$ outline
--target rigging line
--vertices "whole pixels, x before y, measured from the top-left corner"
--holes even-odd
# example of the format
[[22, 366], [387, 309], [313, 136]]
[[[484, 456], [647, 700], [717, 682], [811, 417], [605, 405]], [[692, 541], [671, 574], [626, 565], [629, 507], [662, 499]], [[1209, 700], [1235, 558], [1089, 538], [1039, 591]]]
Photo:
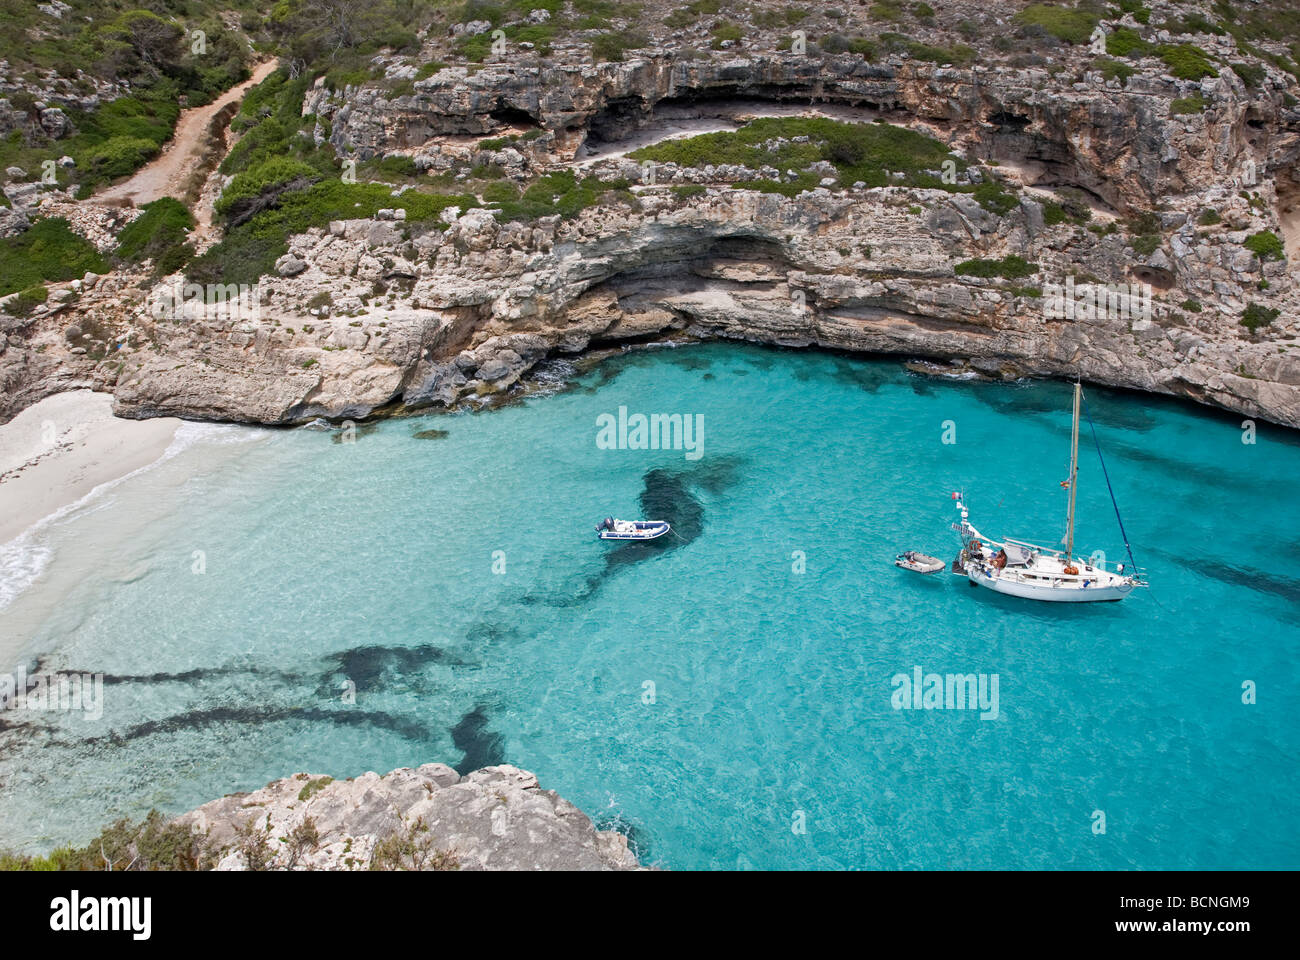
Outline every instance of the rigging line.
[[1095, 426], [1093, 422], [1085, 399], [1083, 405], [1085, 414], [1088, 420], [1103, 473], [1124, 543], [1134, 569], [1135, 575], [1138, 571], [1138, 566], [1133, 556], [1130, 543], [1121, 518], [1117, 502], [1113, 493], [1113, 489], [1109, 480], [1108, 473], [1100, 447]]

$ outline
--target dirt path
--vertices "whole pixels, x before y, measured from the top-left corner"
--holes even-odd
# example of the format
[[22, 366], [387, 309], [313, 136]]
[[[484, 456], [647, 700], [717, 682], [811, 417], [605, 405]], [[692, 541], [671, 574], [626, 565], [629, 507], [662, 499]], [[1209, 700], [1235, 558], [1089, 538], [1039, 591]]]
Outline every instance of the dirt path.
[[1300, 269], [1300, 189], [1283, 189], [1279, 182], [1278, 197], [1278, 209], [1279, 223], [1289, 268], [1294, 271]]
[[267, 77], [278, 66], [275, 60], [256, 65], [251, 78], [225, 92], [222, 96], [207, 105], [186, 110], [181, 114], [172, 138], [158, 157], [139, 170], [129, 179], [94, 196], [94, 201], [114, 203], [130, 200], [136, 207], [168, 195], [183, 200], [193, 171], [203, 162], [202, 151], [206, 143], [209, 123], [216, 114], [229, 104], [240, 101], [249, 89]]

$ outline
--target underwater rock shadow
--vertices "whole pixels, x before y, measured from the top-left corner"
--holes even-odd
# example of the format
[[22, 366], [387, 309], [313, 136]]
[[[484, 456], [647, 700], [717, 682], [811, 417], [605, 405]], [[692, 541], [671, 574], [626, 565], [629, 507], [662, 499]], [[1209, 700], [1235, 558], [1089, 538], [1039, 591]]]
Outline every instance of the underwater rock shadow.
[[479, 704], [463, 715], [459, 722], [450, 730], [453, 745], [463, 753], [463, 759], [452, 767], [462, 776], [483, 767], [499, 765], [506, 762], [505, 741], [501, 734], [489, 729], [488, 710], [486, 704]]
[[110, 745], [117, 746], [146, 737], [191, 731], [224, 724], [250, 726], [282, 722], [326, 723], [350, 727], [372, 727], [389, 731], [413, 742], [427, 742], [433, 738], [433, 731], [422, 723], [384, 711], [367, 711], [348, 707], [330, 710], [312, 707], [284, 706], [218, 706], [193, 710], [132, 725], [123, 732], [112, 731], [101, 736], [86, 738], [75, 743], [62, 742], [55, 745], [67, 747]]
[[589, 602], [600, 590], [607, 578], [626, 565], [649, 560], [689, 544], [701, 535], [705, 528], [705, 508], [692, 491], [692, 487], [717, 496], [739, 481], [743, 459], [733, 455], [700, 462], [685, 468], [653, 468], [643, 475], [643, 488], [638, 500], [641, 518], [668, 521], [672, 528], [669, 533], [653, 541], [619, 543], [615, 546], [606, 543], [599, 570], [576, 574], [566, 589], [549, 591], [533, 589], [521, 595], [517, 601], [524, 606], [545, 605], [560, 608], [575, 608]]
[[467, 666], [471, 664], [448, 650], [431, 643], [408, 647], [402, 646], [368, 645], [351, 648], [324, 656], [320, 659], [329, 666], [318, 678], [316, 694], [327, 699], [336, 697], [341, 680], [353, 681], [357, 690], [375, 691], [397, 680], [408, 680], [419, 675], [430, 665]]

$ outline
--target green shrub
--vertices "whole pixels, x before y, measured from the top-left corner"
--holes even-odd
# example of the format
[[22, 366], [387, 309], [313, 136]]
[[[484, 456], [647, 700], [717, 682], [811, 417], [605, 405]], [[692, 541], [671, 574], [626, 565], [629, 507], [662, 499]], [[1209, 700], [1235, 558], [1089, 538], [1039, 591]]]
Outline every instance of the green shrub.
[[1199, 11], [1195, 11], [1180, 17], [1168, 19], [1160, 25], [1160, 29], [1166, 30], [1172, 34], [1189, 34], [1204, 33], [1222, 36], [1228, 31], [1209, 20]]
[[744, 37], [744, 30], [737, 24], [726, 20], [717, 22], [710, 30], [714, 38], [711, 45], [714, 49], [722, 49], [722, 45], [727, 42], [734, 44], [739, 42]]
[[0, 239], [0, 296], [29, 288], [47, 281], [60, 281], [78, 278], [87, 272], [106, 273], [110, 267], [90, 241], [72, 231], [67, 220], [60, 218], [47, 218], [35, 222], [30, 228], [17, 236]]
[[374, 166], [378, 171], [384, 174], [403, 177], [418, 177], [421, 173], [413, 158], [402, 154], [391, 154], [378, 161]]
[[852, 53], [861, 55], [868, 60], [875, 59], [877, 51], [876, 45], [870, 40], [860, 37], [847, 37], [841, 34], [831, 34], [817, 41], [817, 46], [822, 52], [832, 54]]
[[1126, 83], [1128, 79], [1136, 73], [1136, 68], [1129, 64], [1111, 57], [1098, 57], [1094, 62], [1093, 67], [1099, 71], [1107, 80], [1118, 79], [1122, 85]]
[[1200, 215], [1197, 222], [1202, 226], [1212, 226], [1220, 223], [1222, 219], [1220, 214], [1215, 209], [1206, 209]]
[[258, 212], [246, 221], [228, 230], [220, 242], [190, 262], [187, 275], [198, 282], [253, 283], [262, 275], [273, 270], [275, 261], [288, 250], [287, 238], [313, 227], [326, 227], [331, 220], [373, 217], [379, 208], [401, 208], [407, 210], [407, 222], [433, 221], [446, 207], [455, 206], [465, 209], [479, 205], [477, 199], [468, 195], [433, 194], [409, 189], [394, 199], [388, 186], [371, 183], [348, 184], [336, 179], [320, 181], [304, 189], [286, 191], [277, 198], [274, 206]]
[[1189, 97], [1177, 98], [1171, 101], [1170, 108], [1171, 115], [1181, 115], [1198, 114], [1204, 111], [1207, 105], [1205, 99], [1199, 95], [1194, 95]]
[[1137, 22], [1144, 24], [1148, 24], [1151, 13], [1139, 0], [1119, 0], [1119, 7], [1122, 12], [1132, 14]]
[[164, 197], [142, 206], [143, 213], [122, 229], [115, 255], [124, 261], [137, 263], [153, 259], [157, 275], [165, 275], [180, 269], [193, 253], [187, 242], [189, 231], [194, 227], [195, 221], [185, 206], [173, 198]]
[[1268, 308], [1252, 302], [1244, 310], [1239, 322], [1253, 332], [1261, 327], [1270, 325], [1280, 314], [1280, 310], [1275, 308]]
[[619, 194], [633, 203], [635, 199], [628, 189], [629, 185], [626, 181], [601, 181], [595, 178], [578, 179], [572, 171], [563, 171], [537, 178], [518, 199], [506, 199], [498, 202], [502, 218], [509, 221], [535, 219], [542, 216], [557, 214], [567, 219], [600, 202], [612, 194]]
[[904, 19], [905, 14], [901, 0], [877, 0], [869, 7], [869, 17], [874, 20], [897, 22]]
[[325, 74], [325, 86], [332, 91], [342, 92], [349, 86], [358, 87], [367, 82], [371, 77], [370, 71], [365, 69], [334, 68]]
[[1146, 234], [1132, 238], [1131, 246], [1136, 253], [1141, 256], [1149, 256], [1160, 246], [1161, 240], [1160, 236], [1155, 234]]
[[1099, 21], [1099, 16], [1095, 13], [1087, 10], [1073, 9], [1047, 4], [1033, 4], [1014, 16], [1014, 20], [1023, 26], [1033, 26], [1040, 27], [1056, 38], [1070, 44], [1082, 44], [1087, 42]]
[[1248, 88], [1258, 88], [1267, 75], [1266, 69], [1260, 64], [1234, 63], [1229, 64], [1231, 68]]
[[618, 62], [623, 61], [626, 50], [639, 48], [646, 45], [649, 40], [642, 34], [630, 31], [619, 33], [604, 33], [595, 38], [592, 43], [593, 55], [598, 62]]
[[1189, 312], [1196, 313], [1202, 312], [1202, 304], [1197, 300], [1189, 298], [1185, 300], [1180, 304], [1181, 308]]
[[[300, 791], [298, 795], [299, 802], [307, 802], [314, 795], [333, 782], [333, 777], [324, 776], [309, 780]], [[330, 296], [326, 293], [326, 303], [309, 303], [309, 307], [317, 307], [328, 305]]]
[[1038, 272], [1037, 264], [1029, 262], [1018, 256], [1013, 255], [1000, 259], [976, 259], [959, 262], [954, 269], [958, 276], [970, 276], [986, 278], [1001, 277], [1008, 279], [1022, 279]]
[[691, 183], [674, 185], [672, 189], [673, 194], [680, 199], [687, 199], [704, 194], [707, 188], [703, 184]]
[[[534, 52], [543, 56], [549, 55], [556, 30], [553, 24], [516, 24], [502, 28], [507, 40], [515, 44], [532, 43]], [[464, 35], [456, 41], [456, 48], [464, 57], [472, 62], [483, 62], [491, 52], [493, 40], [490, 32], [470, 36]], [[521, 51], [515, 50], [516, 55]]]
[[1144, 40], [1139, 32], [1131, 28], [1120, 27], [1116, 29], [1109, 34], [1106, 40], [1106, 51], [1111, 57], [1130, 57], [1148, 55], [1152, 50], [1151, 45]]
[[987, 210], [999, 216], [1004, 216], [1017, 206], [1018, 202], [1016, 197], [1004, 191], [996, 181], [986, 181], [975, 188], [973, 195], [979, 204]]
[[1260, 231], [1248, 237], [1243, 245], [1263, 261], [1274, 259], [1285, 259], [1285, 254], [1282, 240], [1274, 233], [1270, 231]]
[[20, 317], [24, 317], [28, 315], [38, 306], [46, 302], [48, 298], [48, 289], [43, 285], [38, 285], [22, 291], [5, 303], [5, 309], [9, 314]]
[[1159, 233], [1162, 228], [1159, 215], [1152, 211], [1143, 211], [1134, 214], [1127, 219], [1127, 225], [1130, 232], [1136, 234], [1148, 234]]
[[482, 192], [484, 203], [498, 203], [509, 202], [518, 200], [520, 193], [519, 188], [512, 182], [508, 180], [500, 180], [489, 183], [485, 186]]
[[205, 838], [187, 826], [172, 823], [156, 810], [152, 810], [139, 824], [123, 819], [106, 828], [84, 847], [62, 847], [43, 857], [0, 855], [0, 869], [38, 871], [193, 871], [207, 866], [208, 850]]
[[[894, 125], [845, 123], [824, 118], [774, 117], [757, 119], [738, 130], [667, 141], [630, 152], [630, 158], [699, 168], [709, 164], [732, 164], [757, 169], [765, 165], [799, 171], [822, 159], [836, 166], [841, 184], [861, 181], [874, 188], [899, 181], [889, 179], [887, 172], [902, 173], [904, 185], [956, 189], [943, 183], [938, 173], [946, 160], [953, 160], [958, 170], [966, 169], [967, 163], [951, 156], [945, 145], [925, 135]], [[795, 184], [774, 189], [771, 181], [752, 181], [746, 187], [793, 195], [809, 187], [802, 185], [810, 180], [815, 187], [817, 177], [801, 176]], [[776, 150], [768, 151], [764, 145], [771, 140], [784, 140]], [[795, 137], [807, 138], [807, 142], [793, 143]]]
[[1160, 57], [1169, 69], [1172, 75], [1179, 79], [1192, 80], [1216, 76], [1218, 71], [1205, 53], [1196, 46], [1188, 44], [1166, 45], [1159, 48]]
[[234, 177], [214, 206], [214, 212], [223, 216], [240, 207], [246, 206], [248, 201], [258, 198], [296, 180], [318, 178], [319, 174], [315, 168], [305, 162], [289, 157], [273, 157]]
[[951, 47], [939, 47], [915, 41], [903, 35], [886, 31], [878, 37], [888, 51], [900, 53], [905, 52], [911, 59], [939, 64], [965, 65], [974, 61], [976, 54], [974, 49], [961, 43]]

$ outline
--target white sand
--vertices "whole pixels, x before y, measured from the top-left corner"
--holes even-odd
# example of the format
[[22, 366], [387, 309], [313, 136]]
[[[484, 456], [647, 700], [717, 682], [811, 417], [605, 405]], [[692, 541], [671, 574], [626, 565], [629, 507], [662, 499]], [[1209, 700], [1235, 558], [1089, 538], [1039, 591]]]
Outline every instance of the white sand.
[[132, 420], [112, 416], [112, 395], [80, 390], [51, 396], [24, 410], [8, 423], [0, 426], [0, 543], [6, 543], [46, 517], [82, 499], [99, 486], [122, 477], [159, 459], [167, 450], [181, 421], [175, 418]]

